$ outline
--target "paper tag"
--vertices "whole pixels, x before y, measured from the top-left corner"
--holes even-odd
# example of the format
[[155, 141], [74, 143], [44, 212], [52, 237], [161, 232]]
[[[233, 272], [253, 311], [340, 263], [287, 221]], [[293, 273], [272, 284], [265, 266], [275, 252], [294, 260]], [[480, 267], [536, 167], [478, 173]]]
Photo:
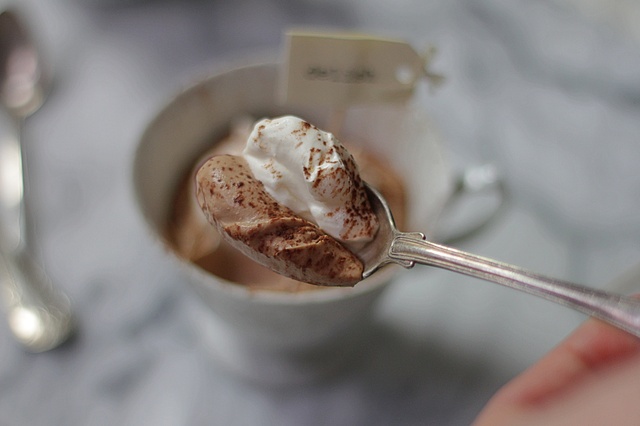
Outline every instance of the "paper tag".
[[291, 31], [286, 34], [286, 59], [281, 82], [282, 98], [286, 103], [319, 104], [343, 107], [354, 104], [382, 102], [400, 102], [408, 100], [413, 94], [418, 81], [426, 77], [438, 80], [439, 76], [430, 73], [427, 69], [430, 56], [420, 54], [404, 41], [380, 38], [364, 35], [341, 33], [320, 33], [300, 31]]

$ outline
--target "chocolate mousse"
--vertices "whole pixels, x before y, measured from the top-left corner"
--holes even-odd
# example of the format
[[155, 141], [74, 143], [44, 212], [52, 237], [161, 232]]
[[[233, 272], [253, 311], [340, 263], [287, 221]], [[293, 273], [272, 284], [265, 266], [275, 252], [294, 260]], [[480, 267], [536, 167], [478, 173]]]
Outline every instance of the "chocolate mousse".
[[254, 178], [243, 157], [223, 155], [213, 157], [204, 164], [197, 173], [196, 197], [207, 219], [216, 226], [225, 240], [249, 257], [273, 270], [296, 280], [318, 285], [351, 286], [362, 279], [363, 266], [359, 259], [346, 248], [311, 222], [298, 216], [289, 208], [280, 204], [266, 192], [262, 183]]
[[[212, 227], [196, 200], [195, 175], [202, 165], [213, 156], [229, 154], [240, 156], [251, 133], [254, 121], [249, 118], [242, 118], [231, 126], [229, 134], [221, 139], [212, 140], [210, 148], [206, 150], [194, 164], [193, 168], [187, 172], [183, 182], [178, 187], [172, 214], [166, 228], [166, 238], [170, 248], [180, 257], [196, 265], [203, 270], [226, 280], [256, 291], [277, 291], [288, 292], [317, 291], [323, 287], [283, 276], [256, 262], [235, 248], [228, 240], [221, 237], [226, 232], [219, 232], [217, 227]], [[361, 148], [367, 145], [365, 141], [354, 140], [350, 138], [349, 150], [359, 168], [360, 175], [366, 182], [380, 191], [392, 206], [398, 227], [402, 229], [406, 214], [407, 202], [404, 182], [383, 157], [372, 151]]]

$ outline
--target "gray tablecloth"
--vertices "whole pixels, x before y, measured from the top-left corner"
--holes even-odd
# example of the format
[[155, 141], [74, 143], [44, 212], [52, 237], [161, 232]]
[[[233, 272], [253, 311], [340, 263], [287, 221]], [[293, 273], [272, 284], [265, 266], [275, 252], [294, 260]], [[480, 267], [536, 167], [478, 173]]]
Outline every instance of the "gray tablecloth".
[[370, 1], [204, 0], [177, 1], [19, 0], [55, 69], [55, 86], [45, 106], [28, 121], [25, 131], [31, 163], [32, 192], [41, 258], [57, 284], [72, 297], [80, 328], [71, 344], [45, 354], [27, 354], [12, 340], [6, 326], [0, 327], [0, 423], [8, 425], [357, 425], [468, 424], [498, 387], [533, 362], [585, 319], [561, 307], [497, 286], [437, 270], [409, 270], [386, 294], [376, 314], [371, 343], [356, 367], [321, 382], [289, 388], [261, 386], [233, 377], [211, 360], [189, 318], [194, 298], [151, 240], [133, 203], [130, 168], [136, 142], [144, 127], [163, 102], [195, 78], [235, 56], [279, 50], [284, 27], [307, 25], [359, 30], [406, 39], [420, 50], [433, 42], [440, 50], [433, 67], [447, 76], [447, 83], [433, 94], [425, 90], [418, 96], [441, 130], [455, 168], [492, 162], [504, 176], [511, 195], [509, 208], [496, 224], [461, 248], [595, 287], [638, 292], [639, 274], [628, 273], [626, 280], [612, 282], [640, 259], [640, 171], [640, 119], [640, 7], [627, 1]]

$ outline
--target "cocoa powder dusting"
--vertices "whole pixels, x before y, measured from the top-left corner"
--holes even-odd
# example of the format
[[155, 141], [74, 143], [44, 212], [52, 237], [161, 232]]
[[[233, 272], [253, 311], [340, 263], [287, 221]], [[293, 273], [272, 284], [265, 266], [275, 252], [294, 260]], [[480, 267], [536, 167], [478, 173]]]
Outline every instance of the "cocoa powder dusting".
[[[268, 267], [294, 279], [320, 285], [353, 285], [360, 281], [363, 267], [361, 262], [348, 250], [313, 224], [297, 216], [294, 212], [278, 203], [267, 194], [262, 183], [253, 178], [243, 158], [230, 156], [219, 156], [207, 161], [197, 173], [197, 185], [198, 201], [208, 220], [223, 231], [228, 241], [258, 262]], [[223, 179], [211, 179], [212, 175]]]
[[[222, 195], [215, 193], [213, 185], [208, 189], [197, 188], [193, 183], [196, 170], [192, 170], [186, 173], [176, 194], [171, 216], [167, 221], [166, 232], [167, 241], [172, 249], [181, 257], [210, 273], [235, 283], [257, 290], [294, 292], [315, 290], [323, 288], [284, 277], [257, 263], [225, 241], [219, 241], [220, 236], [207, 221], [198, 219], [209, 214], [198, 207], [194, 201], [204, 197], [203, 190], [211, 198], [215, 194], [224, 200]], [[390, 203], [399, 229], [404, 229], [406, 203], [406, 195], [404, 182], [381, 157], [351, 146], [350, 151], [358, 164], [362, 179], [378, 189]], [[231, 139], [216, 144], [218, 153], [234, 151], [238, 153], [240, 149], [228, 149], [229, 145], [241, 146], [246, 142], [250, 129], [242, 134], [234, 134]], [[257, 202], [250, 198], [245, 200], [245, 204], [251, 211], [258, 208]], [[334, 265], [339, 270], [349, 265], [345, 258], [336, 260]], [[220, 184], [225, 180], [219, 175], [211, 175], [211, 180]], [[239, 173], [243, 181], [252, 177], [244, 171]], [[337, 209], [326, 214], [330, 217], [339, 217]], [[259, 229], [264, 227], [264, 223], [256, 223], [254, 228]], [[206, 153], [200, 163], [212, 154]], [[238, 226], [235, 232], [242, 233]]]

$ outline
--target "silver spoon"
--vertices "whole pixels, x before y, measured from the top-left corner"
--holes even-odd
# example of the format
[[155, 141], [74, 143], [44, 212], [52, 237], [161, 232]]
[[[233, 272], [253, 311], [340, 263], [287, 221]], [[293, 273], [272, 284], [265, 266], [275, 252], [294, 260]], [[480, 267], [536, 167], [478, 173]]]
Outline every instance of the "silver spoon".
[[371, 203], [380, 223], [380, 228], [374, 240], [358, 253], [365, 263], [363, 278], [367, 278], [382, 266], [389, 263], [396, 263], [410, 269], [416, 263], [438, 267], [489, 281], [522, 291], [560, 304], [605, 321], [640, 338], [640, 301], [627, 297], [592, 289], [564, 281], [550, 278], [513, 266], [426, 241], [422, 233], [407, 233], [398, 231], [386, 200], [373, 188], [367, 187]]
[[0, 266], [2, 274], [2, 299], [6, 306], [9, 326], [15, 338], [29, 351], [40, 352], [55, 348], [65, 341], [72, 333], [74, 326], [69, 299], [57, 289], [53, 287], [52, 282], [32, 256], [33, 248], [33, 239], [26, 202], [27, 179], [25, 154], [23, 149], [22, 130], [25, 120], [41, 106], [45, 97], [48, 80], [43, 71], [40, 56], [15, 11], [5, 10], [0, 13], [0, 101], [14, 121], [15, 132], [14, 137], [3, 140], [1, 162], [0, 166], [3, 170], [1, 214], [4, 220], [0, 229]]

